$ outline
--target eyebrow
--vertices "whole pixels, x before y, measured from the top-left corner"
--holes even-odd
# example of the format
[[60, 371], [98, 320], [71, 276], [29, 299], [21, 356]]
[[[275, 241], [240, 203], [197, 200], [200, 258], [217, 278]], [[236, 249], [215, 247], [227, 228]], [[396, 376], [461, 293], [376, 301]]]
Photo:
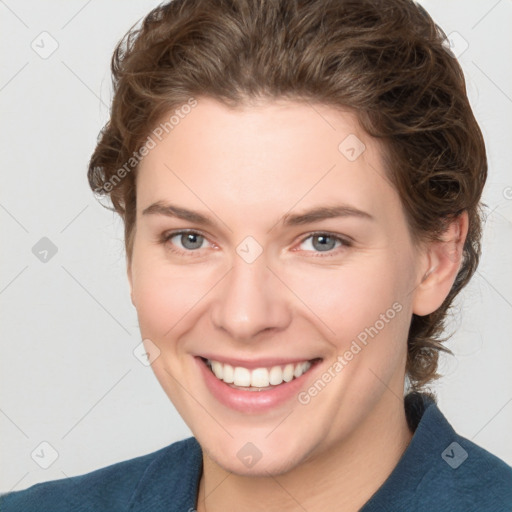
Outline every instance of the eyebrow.
[[[369, 220], [376, 220], [373, 216], [364, 211], [348, 205], [332, 205], [334, 206], [317, 207], [298, 214], [285, 214], [276, 225], [281, 224], [284, 226], [295, 226], [307, 224], [320, 221], [326, 219], [344, 217], [354, 217]], [[144, 209], [142, 215], [151, 215], [155, 214], [178, 218], [190, 222], [212, 227], [217, 223], [211, 218], [198, 212], [160, 201], [158, 201]]]
[[285, 214], [280, 222], [284, 225], [294, 226], [306, 224], [330, 218], [347, 217], [355, 217], [370, 220], [375, 220], [373, 216], [364, 211], [348, 205], [333, 205], [335, 206], [318, 207], [299, 214]]

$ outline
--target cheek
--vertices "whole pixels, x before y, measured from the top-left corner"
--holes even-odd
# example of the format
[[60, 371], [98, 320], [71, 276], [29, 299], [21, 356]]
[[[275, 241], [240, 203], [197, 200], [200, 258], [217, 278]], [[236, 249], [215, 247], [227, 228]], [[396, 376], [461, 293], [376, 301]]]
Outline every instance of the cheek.
[[192, 273], [189, 269], [183, 270], [178, 267], [174, 267], [162, 265], [146, 265], [139, 270], [133, 285], [133, 292], [142, 335], [149, 338], [162, 339], [168, 336], [174, 336], [176, 332], [181, 330], [181, 324], [186, 324], [188, 315], [200, 302], [207, 293], [210, 281], [207, 276], [202, 276], [200, 272]]
[[403, 309], [407, 286], [404, 275], [400, 270], [401, 265], [394, 262], [392, 258], [384, 258], [368, 257], [347, 265], [332, 269], [312, 267], [308, 272], [302, 271], [287, 270], [285, 280], [293, 291], [311, 312], [310, 317], [317, 319], [315, 323], [324, 325], [326, 337], [338, 341], [341, 348], [366, 328], [378, 322], [381, 314], [395, 318], [396, 309]]

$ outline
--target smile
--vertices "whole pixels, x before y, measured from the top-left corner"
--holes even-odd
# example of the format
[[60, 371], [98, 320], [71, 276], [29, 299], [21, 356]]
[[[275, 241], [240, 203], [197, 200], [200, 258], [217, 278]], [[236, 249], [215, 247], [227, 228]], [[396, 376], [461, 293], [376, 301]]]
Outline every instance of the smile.
[[308, 371], [316, 360], [309, 360], [296, 363], [290, 363], [283, 365], [277, 365], [269, 367], [260, 367], [251, 369], [241, 366], [235, 366], [215, 360], [205, 359], [206, 364], [217, 378], [227, 384], [236, 389], [242, 389], [246, 391], [259, 391], [286, 383], [298, 378]]
[[231, 409], [247, 414], [262, 414], [288, 403], [295, 401], [298, 394], [318, 372], [323, 358], [316, 358], [308, 360], [272, 358], [231, 360], [222, 358], [207, 354], [195, 357], [199, 372], [206, 387], [211, 396], [219, 403]]

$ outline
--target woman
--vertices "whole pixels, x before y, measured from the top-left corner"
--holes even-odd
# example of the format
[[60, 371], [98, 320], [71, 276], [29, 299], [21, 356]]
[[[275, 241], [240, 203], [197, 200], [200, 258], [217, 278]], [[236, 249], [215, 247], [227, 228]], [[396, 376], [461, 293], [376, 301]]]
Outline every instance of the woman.
[[152, 10], [139, 29], [131, 31], [115, 51], [112, 66], [115, 90], [110, 120], [103, 131], [89, 165], [89, 184], [98, 195], [107, 194], [124, 221], [128, 278], [149, 363], [161, 385], [195, 436], [158, 451], [77, 477], [40, 484], [2, 498], [2, 510], [194, 510], [201, 511], [315, 510], [510, 510], [512, 506], [512, 468], [454, 432], [425, 388], [435, 378], [447, 309], [476, 270], [480, 252], [480, 199], [487, 172], [484, 141], [467, 99], [462, 71], [445, 44], [445, 38], [424, 10], [408, 0], [375, 1], [176, 0]]

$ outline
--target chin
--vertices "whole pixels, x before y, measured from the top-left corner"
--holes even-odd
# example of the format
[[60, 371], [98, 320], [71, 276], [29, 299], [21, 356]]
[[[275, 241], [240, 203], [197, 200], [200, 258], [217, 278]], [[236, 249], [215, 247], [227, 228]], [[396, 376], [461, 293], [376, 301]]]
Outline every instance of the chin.
[[224, 454], [217, 457], [208, 454], [212, 460], [226, 471], [233, 473], [240, 476], [255, 477], [265, 477], [282, 475], [287, 473], [300, 465], [302, 461], [301, 454], [297, 453], [291, 453], [280, 451], [280, 453], [274, 454], [272, 458], [263, 456], [251, 466], [240, 460], [236, 454], [229, 457]]
[[239, 430], [235, 438], [224, 436], [222, 440], [196, 436], [203, 450], [215, 463], [226, 471], [242, 476], [261, 477], [275, 476], [287, 473], [305, 462], [315, 450], [313, 440], [306, 440], [302, 432], [290, 433], [283, 433], [274, 440], [268, 430], [252, 435], [248, 429], [247, 435], [241, 435]]

